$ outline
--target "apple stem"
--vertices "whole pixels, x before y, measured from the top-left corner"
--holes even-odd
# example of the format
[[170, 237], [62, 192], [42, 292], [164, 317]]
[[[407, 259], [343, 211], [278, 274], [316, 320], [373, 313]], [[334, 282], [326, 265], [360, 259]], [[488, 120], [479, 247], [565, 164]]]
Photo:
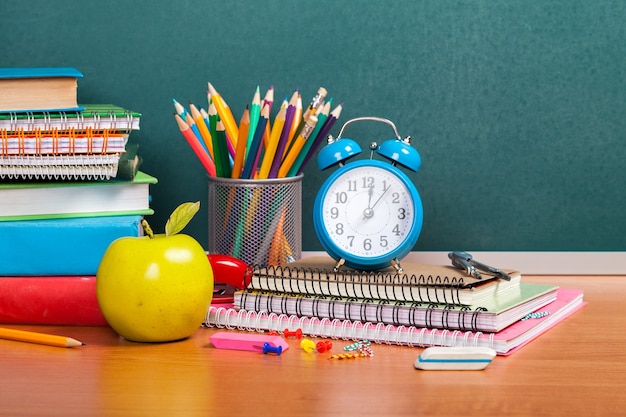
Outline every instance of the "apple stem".
[[149, 236], [150, 239], [154, 238], [154, 234], [147, 220], [143, 219], [142, 218], [141, 224], [144, 230], [145, 234]]

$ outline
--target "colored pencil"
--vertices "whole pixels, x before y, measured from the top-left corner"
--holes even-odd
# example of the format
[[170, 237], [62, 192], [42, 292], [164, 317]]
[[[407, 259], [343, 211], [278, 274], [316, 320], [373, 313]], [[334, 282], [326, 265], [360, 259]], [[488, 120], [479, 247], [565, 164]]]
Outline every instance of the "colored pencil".
[[290, 99], [289, 104], [287, 107], [284, 125], [281, 133], [270, 171], [268, 178], [277, 178], [279, 169], [286, 149], [289, 142], [289, 136], [294, 120], [294, 116], [296, 109], [296, 105], [299, 92], [296, 90]]
[[189, 126], [178, 114], [174, 114], [177, 123], [181, 132], [209, 175], [216, 177], [216, 170], [214, 162], [211, 159], [208, 153], [202, 146], [197, 138]]
[[313, 155], [319, 147], [325, 141], [326, 137], [337, 120], [340, 116], [343, 107], [343, 103], [341, 103], [333, 109], [326, 120], [324, 124], [314, 139], [311, 147], [307, 153], [303, 162], [299, 170], [299, 173], [302, 173], [305, 168], [310, 161]]
[[286, 155], [279, 169], [278, 176], [280, 178], [286, 177], [288, 172], [298, 156], [307, 140], [315, 128], [318, 120], [315, 115], [310, 115], [306, 121], [304, 126], [297, 138], [293, 142], [291, 148]]
[[247, 140], [246, 151], [246, 159], [249, 158], [250, 147], [252, 143], [256, 130], [259, 120], [261, 108], [260, 93], [258, 85], [256, 89], [250, 107], [250, 122]]
[[67, 337], [42, 333], [5, 328], [0, 328], [0, 339], [25, 342], [46, 345], [60, 347], [75, 347], [84, 345], [84, 343], [72, 338]]
[[331, 98], [321, 106], [321, 109], [315, 113], [318, 119], [318, 121], [314, 129], [309, 138], [305, 143], [294, 163], [288, 172], [287, 176], [291, 177], [301, 173], [301, 168], [304, 161], [311, 149], [315, 138], [323, 126], [328, 117], [333, 100]]
[[190, 113], [193, 120], [198, 129], [200, 136], [205, 147], [208, 151], [210, 156], [215, 160], [215, 154], [213, 141], [212, 134], [209, 129], [201, 113], [193, 103], [189, 102]]
[[287, 107], [282, 105], [275, 119], [271, 130], [271, 134], [263, 158], [258, 177], [260, 179], [268, 179], [270, 171], [279, 142], [285, 121]]
[[226, 133], [235, 147], [236, 147], [238, 136], [238, 127], [230, 109], [221, 95], [216, 90], [210, 82], [208, 84], [208, 88], [211, 99], [210, 99], [215, 105], [217, 113], [224, 124]]
[[219, 145], [218, 153], [219, 151], [219, 159], [221, 167], [222, 172], [221, 176], [226, 178], [231, 177], [231, 170], [232, 170], [228, 153], [225, 127], [223, 121], [219, 118], [216, 123], [216, 132], [217, 142]]
[[263, 137], [265, 131], [265, 127], [269, 118], [269, 106], [265, 105], [262, 110], [258, 121], [251, 145], [247, 153], [246, 159], [241, 177], [245, 179], [253, 179], [257, 165]]
[[234, 162], [231, 174], [231, 178], [235, 179], [240, 178], [241, 172], [242, 171], [246, 153], [246, 142], [249, 129], [250, 120], [249, 115], [249, 106], [246, 106], [240, 120], [239, 127], [239, 135], [234, 157]]

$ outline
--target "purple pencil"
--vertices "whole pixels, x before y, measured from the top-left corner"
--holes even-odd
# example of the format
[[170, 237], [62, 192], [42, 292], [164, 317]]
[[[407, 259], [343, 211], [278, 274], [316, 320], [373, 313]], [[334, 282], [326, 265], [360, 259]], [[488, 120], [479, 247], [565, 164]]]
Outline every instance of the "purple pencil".
[[289, 136], [294, 117], [296, 106], [290, 102], [287, 108], [285, 118], [285, 122], [279, 139], [279, 143], [275, 153], [271, 168], [269, 174], [268, 178], [277, 178], [278, 173], [283, 157], [286, 148], [289, 141]]

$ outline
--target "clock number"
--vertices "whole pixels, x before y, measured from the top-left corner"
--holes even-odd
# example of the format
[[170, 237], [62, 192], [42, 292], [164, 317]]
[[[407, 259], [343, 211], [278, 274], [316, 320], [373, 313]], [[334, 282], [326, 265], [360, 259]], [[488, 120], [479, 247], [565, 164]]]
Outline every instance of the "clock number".
[[336, 207], [332, 207], [330, 210], [332, 220], [333, 219], [337, 219], [339, 216], [339, 209]]
[[396, 224], [394, 228], [392, 229], [393, 233], [397, 236], [400, 236], [401, 235], [401, 231], [400, 230], [399, 225]]
[[400, 197], [399, 193], [395, 192], [392, 195], [392, 203], [398, 204], [399, 202], [400, 204]]
[[398, 219], [402, 220], [406, 218], [406, 209], [404, 208], [399, 208], [398, 211]]
[[350, 180], [348, 183], [348, 190], [349, 192], [353, 192], [357, 191], [357, 181], [355, 180]]
[[380, 246], [383, 247], [383, 248], [388, 246], [388, 242], [387, 237], [388, 236], [382, 235], [380, 237]]
[[336, 194], [336, 203], [339, 204], [345, 204], [347, 201], [347, 197], [348, 199], [346, 192], [339, 192], [337, 193]]
[[362, 188], [374, 188], [374, 177], [370, 177], [364, 177], [362, 178], [363, 182]]
[[338, 235], [342, 235], [344, 231], [343, 228], [343, 224], [341, 223], [337, 223], [335, 229], [336, 234]]
[[371, 239], [367, 238], [368, 239], [365, 239], [363, 243], [363, 247], [366, 251], [370, 251], [372, 248], [372, 244]]
[[349, 246], [352, 247], [353, 245], [354, 240], [355, 236], [351, 235], [352, 236], [347, 236], [347, 238], [349, 242]]

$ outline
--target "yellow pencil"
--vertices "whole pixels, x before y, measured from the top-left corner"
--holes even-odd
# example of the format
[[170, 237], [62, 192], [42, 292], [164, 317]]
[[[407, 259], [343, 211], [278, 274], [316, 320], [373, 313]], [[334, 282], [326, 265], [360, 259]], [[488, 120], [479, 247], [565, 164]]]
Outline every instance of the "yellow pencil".
[[274, 121], [267, 147], [264, 154], [258, 177], [260, 179], [268, 179], [270, 171], [279, 142], [281, 133], [285, 122], [286, 106], [282, 106]]
[[239, 134], [238, 133], [238, 127], [230, 109], [221, 96], [216, 90], [213, 85], [209, 81], [208, 86], [209, 92], [211, 99], [215, 105], [218, 114], [220, 118], [224, 124], [226, 133], [233, 146], [236, 147]]
[[282, 178], [286, 177], [288, 172], [302, 149], [306, 141], [314, 130], [318, 120], [315, 115], [311, 115], [306, 121], [305, 124], [297, 138], [293, 142], [291, 148], [285, 157], [281, 165], [277, 177]]
[[69, 337], [33, 332], [6, 328], [0, 328], [0, 339], [3, 339], [17, 341], [40, 344], [61, 347], [75, 347], [84, 345], [84, 343]]
[[285, 155], [287, 150], [288, 150], [298, 134], [297, 130], [300, 123], [303, 115], [302, 110], [303, 106], [302, 101], [302, 97], [300, 93], [298, 93], [296, 104], [296, 108], [290, 132], [288, 145], [285, 149]]

